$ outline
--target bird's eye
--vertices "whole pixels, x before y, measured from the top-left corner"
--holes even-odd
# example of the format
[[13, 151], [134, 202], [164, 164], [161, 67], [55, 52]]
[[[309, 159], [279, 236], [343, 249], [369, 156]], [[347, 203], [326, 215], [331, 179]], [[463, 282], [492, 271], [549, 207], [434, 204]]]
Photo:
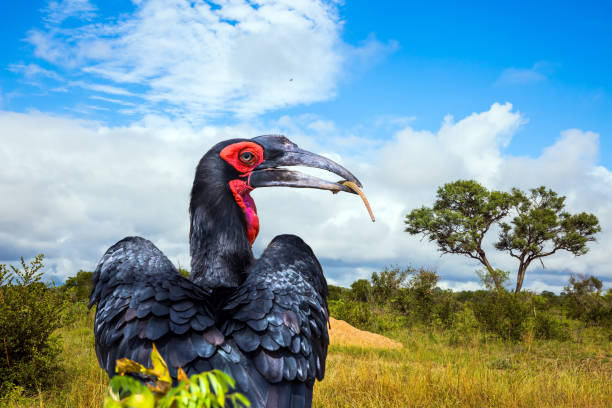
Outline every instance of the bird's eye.
[[254, 162], [255, 160], [255, 155], [250, 151], [244, 151], [239, 154], [240, 161], [246, 164], [250, 164]]

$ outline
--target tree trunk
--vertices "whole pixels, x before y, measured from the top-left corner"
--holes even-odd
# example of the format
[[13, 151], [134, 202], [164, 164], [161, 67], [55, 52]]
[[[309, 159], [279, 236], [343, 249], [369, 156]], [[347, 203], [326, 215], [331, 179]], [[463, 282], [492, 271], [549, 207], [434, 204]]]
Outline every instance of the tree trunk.
[[501, 287], [501, 284], [498, 279], [497, 276], [495, 269], [491, 266], [486, 256], [485, 252], [481, 249], [479, 250], [477, 250], [477, 251], [481, 258], [481, 263], [485, 266], [494, 282], [496, 288], [498, 291]]
[[523, 283], [525, 274], [528, 264], [525, 264], [521, 262], [518, 272], [516, 285], [515, 294], [518, 294], [521, 290]]

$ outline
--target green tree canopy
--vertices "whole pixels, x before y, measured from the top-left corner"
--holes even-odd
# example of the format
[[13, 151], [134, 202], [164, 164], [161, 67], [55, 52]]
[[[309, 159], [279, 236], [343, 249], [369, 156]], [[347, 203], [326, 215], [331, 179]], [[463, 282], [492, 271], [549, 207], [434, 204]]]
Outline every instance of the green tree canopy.
[[[463, 255], [479, 261], [486, 269], [486, 276], [498, 289], [502, 287], [505, 273], [491, 265], [483, 247], [483, 240], [486, 234], [495, 223], [502, 228], [495, 246], [499, 250], [508, 251], [510, 255], [519, 260], [515, 292], [521, 291], [526, 270], [533, 261], [553, 254], [560, 250], [566, 250], [578, 256], [588, 252], [587, 243], [595, 240], [594, 235], [601, 230], [597, 217], [593, 214], [581, 213], [573, 215], [563, 210], [566, 198], [543, 186], [529, 191], [529, 195], [515, 188], [509, 193], [487, 189], [474, 180], [459, 180], [445, 185], [437, 189], [437, 195], [433, 207], [422, 207], [411, 211], [405, 218], [406, 231], [413, 235], [422, 234], [431, 241], [435, 241], [440, 252]], [[502, 221], [511, 214], [515, 215], [509, 223]]]
[[513, 196], [517, 198], [514, 203], [515, 216], [510, 223], [502, 222], [498, 242], [494, 245], [497, 249], [507, 251], [513, 257], [519, 260], [519, 265], [516, 284], [516, 292], [520, 291], [524, 280], [525, 273], [532, 261], [554, 254], [559, 250], [566, 250], [577, 256], [588, 253], [587, 242], [595, 241], [594, 235], [601, 230], [598, 220], [595, 215], [583, 212], [573, 215], [564, 210], [565, 197], [559, 196], [553, 191], [542, 186], [535, 189], [531, 189], [528, 195], [517, 189], [513, 189]]
[[[406, 217], [405, 221], [406, 227], [405, 231], [411, 234], [422, 234], [431, 241], [435, 241], [442, 254], [460, 254], [479, 261], [489, 272], [491, 276], [497, 276], [496, 271], [491, 265], [482, 246], [485, 235], [493, 224], [499, 221], [507, 215], [516, 199], [510, 194], [499, 191], [490, 191], [474, 180], [459, 180], [445, 185], [437, 189], [437, 197], [432, 208], [423, 206], [410, 212]], [[496, 281], [496, 286], [502, 284]]]

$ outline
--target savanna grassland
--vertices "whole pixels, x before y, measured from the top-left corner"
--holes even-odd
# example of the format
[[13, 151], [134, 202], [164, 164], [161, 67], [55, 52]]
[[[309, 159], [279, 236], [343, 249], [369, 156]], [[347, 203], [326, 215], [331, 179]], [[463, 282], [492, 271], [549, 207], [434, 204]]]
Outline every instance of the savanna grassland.
[[[476, 331], [462, 338], [461, 344], [456, 344], [451, 331], [422, 326], [389, 330], [386, 335], [400, 342], [404, 346], [398, 349], [366, 348], [346, 344], [353, 340], [358, 341], [359, 334], [342, 335], [339, 331], [347, 330], [339, 323], [332, 323], [331, 333], [332, 341], [327, 362], [327, 371], [324, 381], [315, 385], [314, 407], [612, 407], [612, 347], [608, 337], [599, 328], [585, 328], [579, 333], [572, 334], [581, 341], [537, 340], [528, 336], [521, 342], [508, 342], [492, 338]], [[93, 337], [93, 312], [83, 309], [80, 315], [72, 324], [57, 331], [63, 340], [61, 360], [66, 372], [55, 379], [55, 384], [48, 389], [27, 395], [15, 389], [1, 400], [0, 405], [7, 408], [40, 407], [101, 407], [107, 384], [106, 374], [99, 368], [95, 355]]]

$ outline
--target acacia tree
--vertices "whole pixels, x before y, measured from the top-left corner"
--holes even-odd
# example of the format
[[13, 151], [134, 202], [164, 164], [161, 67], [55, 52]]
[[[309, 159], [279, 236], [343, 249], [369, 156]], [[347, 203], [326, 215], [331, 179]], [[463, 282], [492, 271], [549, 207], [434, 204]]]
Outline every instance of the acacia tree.
[[494, 245], [497, 249], [507, 251], [513, 257], [519, 260], [515, 293], [521, 290], [527, 268], [537, 258], [544, 265], [541, 258], [552, 255], [561, 249], [570, 252], [576, 256], [585, 255], [588, 251], [587, 242], [595, 241], [594, 235], [601, 230], [598, 220], [595, 215], [583, 212], [573, 215], [565, 211], [565, 196], [559, 196], [553, 191], [543, 186], [535, 189], [531, 189], [528, 195], [517, 189], [513, 189], [513, 195], [518, 198], [514, 205], [515, 216], [510, 223], [502, 222], [498, 242]]
[[459, 180], [445, 185], [437, 189], [437, 197], [432, 208], [423, 206], [410, 212], [406, 217], [405, 221], [406, 227], [405, 231], [411, 234], [422, 234], [431, 241], [435, 241], [441, 254], [460, 254], [476, 260], [484, 266], [498, 288], [502, 286], [501, 272], [492, 267], [482, 246], [484, 237], [494, 223], [498, 222], [508, 214], [516, 198], [510, 194], [499, 191], [490, 191], [474, 180]]
[[[594, 241], [594, 235], [601, 230], [598, 220], [593, 214], [581, 213], [572, 215], [563, 210], [565, 198], [544, 187], [530, 190], [530, 195], [514, 188], [511, 193], [497, 191], [490, 191], [474, 180], [460, 180], [440, 186], [433, 208], [421, 207], [410, 212], [405, 219], [406, 231], [413, 235], [422, 234], [431, 241], [435, 241], [440, 252], [464, 255], [479, 261], [484, 266], [497, 288], [501, 287], [505, 273], [491, 265], [482, 246], [484, 237], [494, 223], [501, 226], [499, 241], [494, 244], [497, 249], [507, 251], [520, 261], [517, 276], [516, 294], [521, 290], [525, 273], [531, 262], [553, 254], [559, 250], [566, 250], [578, 256], [588, 252], [587, 242]], [[510, 223], [502, 222], [512, 212], [516, 214]]]

